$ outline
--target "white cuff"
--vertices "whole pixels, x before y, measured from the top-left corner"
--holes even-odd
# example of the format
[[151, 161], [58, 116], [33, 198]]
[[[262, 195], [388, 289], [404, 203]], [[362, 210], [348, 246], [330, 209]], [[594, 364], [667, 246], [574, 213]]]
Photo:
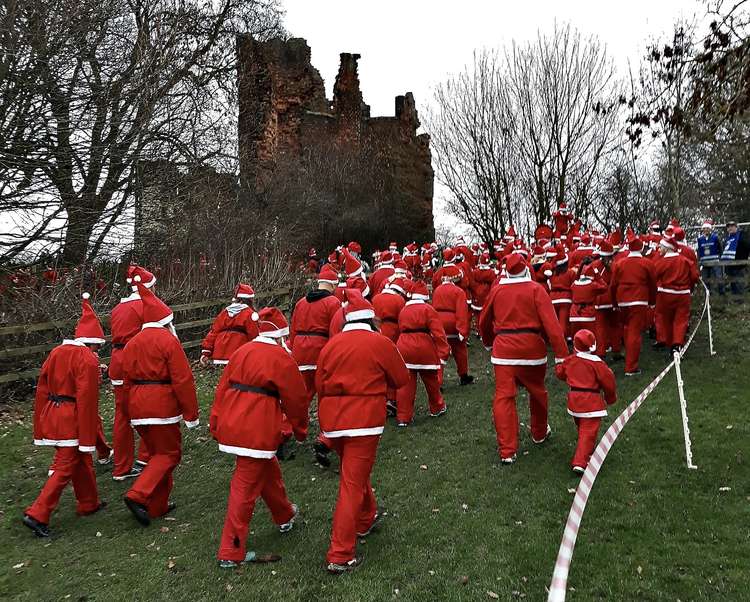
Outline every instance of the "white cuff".
[[555, 364], [559, 364], [564, 362], [564, 358], [557, 358], [556, 356], [555, 360]]
[[196, 421], [185, 421], [185, 424], [188, 429], [191, 429], [197, 427], [199, 424], [199, 419], [194, 420]]
[[80, 444], [78, 448], [80, 453], [91, 453], [96, 451], [96, 447], [94, 446], [80, 446]]
[[459, 341], [462, 342], [466, 339], [459, 333], [458, 336]]
[[208, 355], [209, 357], [212, 353], [212, 351], [210, 350], [202, 349], [201, 352], [204, 355]]

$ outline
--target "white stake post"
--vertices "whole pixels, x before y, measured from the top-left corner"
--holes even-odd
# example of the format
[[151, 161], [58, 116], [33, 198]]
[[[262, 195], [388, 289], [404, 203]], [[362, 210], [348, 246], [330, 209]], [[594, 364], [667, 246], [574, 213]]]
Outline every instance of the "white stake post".
[[702, 282], [705, 289], [706, 299], [707, 316], [708, 322], [709, 339], [709, 343], [710, 355], [712, 356], [716, 354], [714, 350], [712, 328], [712, 323], [710, 301], [710, 291], [706, 285]]
[[684, 435], [686, 459], [688, 469], [697, 469], [697, 466], [693, 464], [692, 457], [692, 452], [688, 420], [686, 399], [684, 393], [684, 385], [681, 373], [680, 358], [680, 352], [675, 352], [673, 356], [677, 382]]

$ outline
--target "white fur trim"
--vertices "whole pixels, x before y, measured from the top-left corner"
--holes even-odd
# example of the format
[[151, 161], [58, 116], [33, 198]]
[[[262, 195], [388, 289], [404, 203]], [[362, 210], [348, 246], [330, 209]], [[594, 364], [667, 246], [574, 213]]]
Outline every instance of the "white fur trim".
[[96, 446], [80, 446], [79, 444], [78, 448], [79, 452], [84, 453], [91, 453], [96, 451]]
[[551, 301], [553, 305], [560, 304], [572, 304], [572, 299], [570, 298], [560, 298], [556, 299], [552, 299]]
[[618, 307], [644, 306], [648, 306], [648, 301], [631, 301], [629, 302], [622, 302], [618, 303]]
[[317, 365], [301, 365], [297, 367], [300, 372], [308, 371], [312, 371], [317, 369]]
[[383, 433], [384, 427], [380, 427], [360, 428], [339, 430], [330, 432], [324, 431], [323, 435], [329, 438], [351, 437], [366, 436], [379, 435]]
[[212, 362], [215, 365], [225, 365], [229, 363], [229, 360], [227, 359], [213, 359]]
[[64, 345], [85, 346], [83, 342], [76, 339], [64, 339], [61, 344]]
[[191, 429], [196, 428], [199, 424], [199, 419], [197, 419], [193, 421], [185, 421], [185, 424], [187, 428]]
[[123, 380], [115, 379], [111, 379], [111, 384], [114, 386], [120, 386], [124, 384], [124, 382]]
[[492, 355], [491, 359], [491, 363], [497, 365], [522, 366], [535, 366], [546, 365], [547, 361], [547, 358], [529, 359], [505, 358], [498, 358]]
[[183, 419], [182, 415], [175, 416], [166, 418], [148, 417], [150, 418], [130, 419], [130, 424], [134, 426], [141, 425], [158, 425], [173, 424], [178, 423]]
[[77, 337], [75, 340], [80, 342], [84, 344], [105, 344], [105, 339], [101, 338], [93, 337]]
[[342, 330], [344, 332], [359, 330], [373, 332], [368, 324], [360, 323], [352, 323], [348, 324], [345, 324]]
[[574, 412], [568, 408], [568, 414], [575, 417], [584, 418], [588, 418], [603, 417], [607, 416], [607, 410], [600, 410], [589, 412]]
[[589, 360], [597, 362], [601, 362], [602, 360], [599, 356], [589, 353], [578, 351], [574, 354], [578, 357]]
[[237, 446], [232, 446], [223, 444], [219, 444], [218, 449], [223, 452], [245, 457], [249, 457], [261, 459], [270, 459], [274, 457], [276, 453], [276, 450], [262, 450]]
[[273, 339], [289, 336], [289, 327], [283, 328], [271, 331], [262, 331], [262, 336]]
[[692, 292], [688, 289], [674, 289], [659, 287], [657, 289], [658, 292], [671, 294], [682, 295], [688, 295]]
[[39, 446], [45, 446], [68, 447], [78, 447], [79, 443], [79, 439], [64, 439], [60, 440], [48, 439], [45, 438], [41, 439], [34, 439], [33, 444]]
[[236, 295], [236, 297], [239, 299], [251, 299], [255, 298], [255, 294], [251, 294], [241, 293]]
[[371, 319], [375, 317], [375, 312], [371, 309], [364, 309], [351, 312], [345, 314], [346, 321], [349, 322], [358, 320]]
[[413, 370], [439, 370], [441, 367], [441, 365], [416, 364], [415, 364], [406, 363], [406, 368]]

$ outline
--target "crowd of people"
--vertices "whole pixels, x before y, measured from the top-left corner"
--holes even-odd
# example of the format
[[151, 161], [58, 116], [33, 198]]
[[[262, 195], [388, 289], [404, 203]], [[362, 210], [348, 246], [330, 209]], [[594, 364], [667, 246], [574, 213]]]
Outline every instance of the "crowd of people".
[[[468, 244], [461, 238], [443, 250], [434, 243], [399, 245], [374, 253], [370, 270], [356, 241], [337, 248], [321, 262], [312, 250], [307, 268], [316, 286], [295, 304], [290, 320], [276, 307], [255, 308], [253, 287], [238, 283], [231, 303], [218, 314], [202, 344], [200, 364], [222, 369], [210, 411], [209, 428], [221, 451], [236, 457], [218, 556], [220, 567], [231, 568], [255, 558], [247, 549], [248, 530], [257, 498], [264, 499], [281, 534], [291, 530], [300, 511], [286, 493], [279, 460], [289, 456], [293, 442], [307, 439], [311, 404], [316, 397], [319, 433], [312, 445], [317, 462], [329, 467], [333, 453], [340, 461], [340, 481], [326, 560], [329, 573], [341, 574], [360, 565], [356, 539], [368, 536], [384, 518], [369, 480], [388, 415], [400, 429], [413, 428], [418, 380], [426, 389], [429, 418], [440, 419], [449, 411], [443, 385], [448, 361], [453, 361], [460, 386], [472, 386], [467, 346], [473, 335], [489, 350], [495, 381], [492, 411], [500, 464], [514, 464], [519, 446], [518, 387], [529, 391], [531, 441], [540, 446], [551, 436], [545, 380], [550, 347], [556, 376], [568, 384], [567, 409], [578, 428], [578, 441], [570, 465], [574, 473], [583, 474], [595, 447], [602, 420], [617, 397], [615, 376], [609, 364], [624, 359], [627, 378], [638, 374], [643, 333], [653, 330], [656, 346], [674, 352], [684, 345], [694, 287], [700, 278], [697, 253], [684, 242], [685, 231], [674, 221], [662, 229], [655, 221], [644, 234], [586, 230], [563, 204], [554, 214], [554, 224], [540, 226], [527, 242], [510, 229], [502, 241]], [[72, 481], [79, 515], [95, 513], [104, 506], [97, 493], [92, 455], [103, 435], [98, 409], [100, 379], [108, 377], [114, 390], [113, 479], [133, 481], [123, 500], [137, 521], [144, 526], [172, 511], [172, 474], [181, 457], [181, 421], [190, 429], [199, 424], [199, 408], [191, 365], [174, 331], [172, 311], [155, 295], [156, 276], [143, 267], [131, 265], [126, 278], [134, 290], [111, 311], [112, 355], [109, 366], [100, 365], [96, 352], [106, 336], [87, 298], [74, 336], [55, 348], [44, 363], [37, 385], [34, 412], [34, 443], [57, 448], [47, 481], [22, 520], [39, 537], [49, 536], [48, 522], [64, 488]], [[136, 452], [134, 431], [141, 440]]]

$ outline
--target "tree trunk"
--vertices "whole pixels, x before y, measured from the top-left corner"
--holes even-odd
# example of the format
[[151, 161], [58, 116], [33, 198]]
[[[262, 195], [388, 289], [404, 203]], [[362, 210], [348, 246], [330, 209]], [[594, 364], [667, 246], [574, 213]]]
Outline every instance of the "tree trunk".
[[71, 206], [67, 209], [68, 219], [62, 255], [62, 261], [64, 265], [73, 266], [84, 264], [86, 258], [88, 245], [90, 239], [98, 216], [95, 211], [88, 211], [79, 204]]

